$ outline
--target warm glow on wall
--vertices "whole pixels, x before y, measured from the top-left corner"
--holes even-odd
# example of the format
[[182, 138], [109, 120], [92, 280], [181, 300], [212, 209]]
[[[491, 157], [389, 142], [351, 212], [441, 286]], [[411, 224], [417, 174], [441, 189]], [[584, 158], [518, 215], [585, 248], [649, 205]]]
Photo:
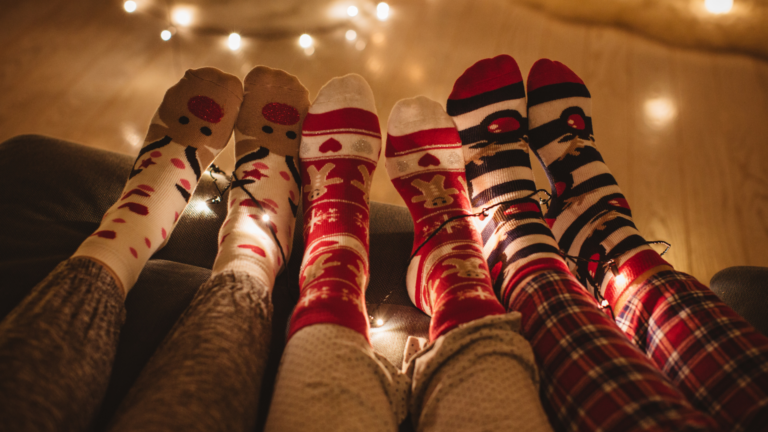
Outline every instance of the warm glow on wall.
[[674, 103], [670, 99], [662, 97], [658, 97], [646, 100], [644, 107], [645, 118], [649, 126], [659, 129], [666, 126], [676, 117], [677, 111]]
[[710, 13], [715, 14], [722, 14], [730, 12], [733, 6], [733, 0], [705, 0], [705, 7]]

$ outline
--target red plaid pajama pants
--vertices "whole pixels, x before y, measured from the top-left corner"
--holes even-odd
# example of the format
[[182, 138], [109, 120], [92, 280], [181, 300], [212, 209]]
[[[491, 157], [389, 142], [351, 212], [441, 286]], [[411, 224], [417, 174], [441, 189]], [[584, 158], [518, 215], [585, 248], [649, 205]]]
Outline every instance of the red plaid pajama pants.
[[618, 314], [615, 321], [626, 334], [682, 392], [695, 407], [711, 415], [725, 430], [742, 431], [768, 430], [768, 338], [759, 333], [724, 303], [708, 288], [690, 276], [676, 271], [663, 271], [653, 276], [641, 285]]
[[611, 318], [598, 308], [596, 302], [566, 269], [545, 271], [522, 283], [512, 295], [508, 309], [520, 311], [523, 317], [522, 334], [530, 341], [541, 370], [541, 391], [542, 401], [555, 430], [590, 431], [671, 431], [716, 430], [717, 426], [712, 419], [694, 408], [679, 391], [618, 328]]

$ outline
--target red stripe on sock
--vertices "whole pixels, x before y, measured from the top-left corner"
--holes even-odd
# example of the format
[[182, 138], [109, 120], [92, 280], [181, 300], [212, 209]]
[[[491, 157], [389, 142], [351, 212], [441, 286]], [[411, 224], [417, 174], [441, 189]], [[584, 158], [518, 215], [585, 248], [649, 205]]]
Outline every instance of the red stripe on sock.
[[568, 67], [561, 63], [556, 61], [552, 61], [548, 59], [539, 59], [532, 67], [528, 75], [527, 88], [529, 92], [548, 85], [564, 83], [566, 82], [584, 84], [582, 80], [572, 71]]
[[487, 92], [516, 83], [521, 82], [522, 78], [519, 68], [515, 60], [511, 57], [507, 55], [500, 55], [493, 58], [480, 60], [464, 72], [455, 83], [449, 99], [463, 99]]
[[401, 155], [409, 152], [426, 150], [434, 147], [445, 148], [449, 145], [461, 146], [461, 140], [455, 127], [443, 128], [423, 130], [402, 136], [398, 136], [388, 135], [385, 153], [386, 157], [391, 157]]
[[626, 278], [625, 286], [619, 287], [616, 286], [616, 278], [613, 278], [607, 285], [604, 297], [613, 308], [616, 301], [623, 293], [626, 287], [632, 283], [636, 278], [648, 270], [658, 266], [670, 264], [660, 257], [658, 253], [652, 250], [644, 250], [637, 253], [625, 262], [619, 269], [619, 273]]
[[320, 114], [307, 114], [302, 127], [302, 133], [306, 135], [320, 135], [326, 132], [342, 129], [353, 129], [371, 134], [378, 137], [381, 135], [378, 118], [375, 114], [368, 111], [356, 108], [344, 108]]

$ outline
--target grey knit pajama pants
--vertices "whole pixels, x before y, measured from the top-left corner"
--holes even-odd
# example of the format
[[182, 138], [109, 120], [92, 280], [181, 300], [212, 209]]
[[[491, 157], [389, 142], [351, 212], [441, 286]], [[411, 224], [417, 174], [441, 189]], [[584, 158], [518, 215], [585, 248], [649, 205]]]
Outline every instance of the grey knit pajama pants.
[[[269, 431], [363, 431], [394, 430], [409, 409], [420, 431], [473, 430], [550, 430], [538, 400], [538, 377], [530, 347], [515, 330], [520, 318], [515, 314], [479, 320], [448, 333], [413, 357], [404, 374], [376, 354], [361, 334], [336, 325], [314, 325], [299, 331], [286, 346], [266, 427]], [[74, 258], [62, 263], [23, 300], [0, 324], [0, 424], [5, 431], [84, 431], [94, 416], [106, 390], [125, 313], [122, 295], [107, 270], [86, 258]], [[112, 421], [110, 431], [246, 431], [254, 428], [260, 386], [268, 353], [272, 312], [268, 289], [244, 273], [224, 272], [208, 280], [147, 364]]]

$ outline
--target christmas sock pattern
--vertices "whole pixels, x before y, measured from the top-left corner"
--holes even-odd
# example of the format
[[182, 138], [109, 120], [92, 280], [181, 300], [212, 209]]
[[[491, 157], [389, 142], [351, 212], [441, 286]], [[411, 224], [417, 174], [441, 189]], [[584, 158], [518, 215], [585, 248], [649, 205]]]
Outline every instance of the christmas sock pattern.
[[[543, 59], [533, 65], [528, 78], [528, 109], [530, 120], [530, 145], [543, 166], [551, 184], [553, 197], [546, 218], [563, 252], [586, 259], [601, 260], [614, 259], [620, 267], [634, 256], [632, 273], [638, 275], [655, 266], [666, 264], [646, 243], [633, 223], [629, 206], [596, 147], [592, 126], [590, 93], [580, 78], [563, 64]], [[594, 286], [599, 292], [592, 293], [606, 298], [613, 305], [615, 296], [613, 290], [606, 293], [607, 283], [613, 281], [613, 277], [606, 277], [607, 266], [581, 261], [571, 264], [571, 269], [586, 287]]]
[[768, 339], [725, 304], [708, 288], [692, 277], [675, 271], [661, 271], [643, 282], [632, 294], [617, 315], [616, 322], [626, 334], [688, 398], [696, 408], [714, 417], [724, 430], [743, 431], [764, 430], [768, 422]]
[[[253, 69], [246, 77], [244, 99], [235, 128], [236, 146], [236, 164], [230, 192], [228, 215], [219, 233], [219, 251], [213, 267], [213, 275], [229, 269], [244, 271], [262, 280], [266, 287], [273, 287], [275, 278], [285, 261], [290, 257], [294, 225], [300, 197], [300, 175], [298, 171], [298, 160], [301, 126], [309, 106], [308, 91], [297, 78], [283, 71], [260, 66]], [[275, 242], [273, 232], [279, 241]]]
[[511, 278], [522, 276], [519, 271], [528, 264], [543, 259], [562, 261], [557, 244], [550, 229], [544, 222], [539, 205], [532, 197], [536, 189], [531, 168], [528, 144], [528, 122], [524, 87], [518, 65], [511, 56], [503, 55], [494, 58], [481, 60], [468, 69], [457, 80], [447, 103], [448, 114], [452, 116], [461, 137], [467, 181], [473, 212], [477, 213], [488, 207], [504, 202], [510, 202], [494, 208], [488, 216], [474, 219], [475, 226], [482, 236], [483, 254], [487, 261], [496, 293], [504, 303], [503, 289], [512, 289]]
[[386, 152], [386, 167], [393, 184], [404, 200], [414, 221], [414, 256], [408, 269], [406, 284], [411, 299], [416, 306], [432, 317], [430, 328], [430, 339], [434, 340], [457, 326], [486, 316], [504, 313], [504, 309], [493, 294], [488, 269], [482, 254], [479, 235], [467, 218], [453, 220], [436, 233], [427, 243], [423, 244], [444, 222], [455, 216], [469, 214], [470, 203], [467, 196], [460, 137], [451, 119], [436, 102], [423, 97], [398, 101], [390, 114]]
[[304, 230], [305, 250], [299, 280], [301, 294], [291, 319], [289, 337], [304, 327], [319, 323], [337, 324], [358, 332], [368, 339], [369, 322], [365, 304], [365, 292], [369, 276], [369, 191], [381, 148], [381, 134], [372, 91], [363, 78], [354, 73], [329, 81], [321, 90], [310, 108], [302, 129], [301, 160], [300, 166], [303, 183], [302, 194], [304, 213]]
[[242, 99], [242, 85], [239, 79], [213, 68], [203, 68], [195, 70], [188, 70], [179, 82], [168, 90], [152, 121], [143, 147], [139, 153], [120, 198], [106, 213], [99, 228], [79, 247], [73, 256], [86, 256], [104, 264], [114, 275], [126, 293], [134, 284], [144, 265], [154, 252], [164, 245], [194, 192], [202, 174], [229, 141]]
[[519, 311], [522, 315], [521, 333], [530, 342], [540, 368], [542, 401], [555, 430], [590, 431], [600, 430], [607, 431], [718, 430], [713, 419], [692, 407], [685, 398], [635, 346], [625, 336], [606, 313], [599, 309], [594, 298], [583, 289], [563, 263], [525, 278], [519, 285], [520, 289], [514, 293], [508, 304], [509, 310]]

